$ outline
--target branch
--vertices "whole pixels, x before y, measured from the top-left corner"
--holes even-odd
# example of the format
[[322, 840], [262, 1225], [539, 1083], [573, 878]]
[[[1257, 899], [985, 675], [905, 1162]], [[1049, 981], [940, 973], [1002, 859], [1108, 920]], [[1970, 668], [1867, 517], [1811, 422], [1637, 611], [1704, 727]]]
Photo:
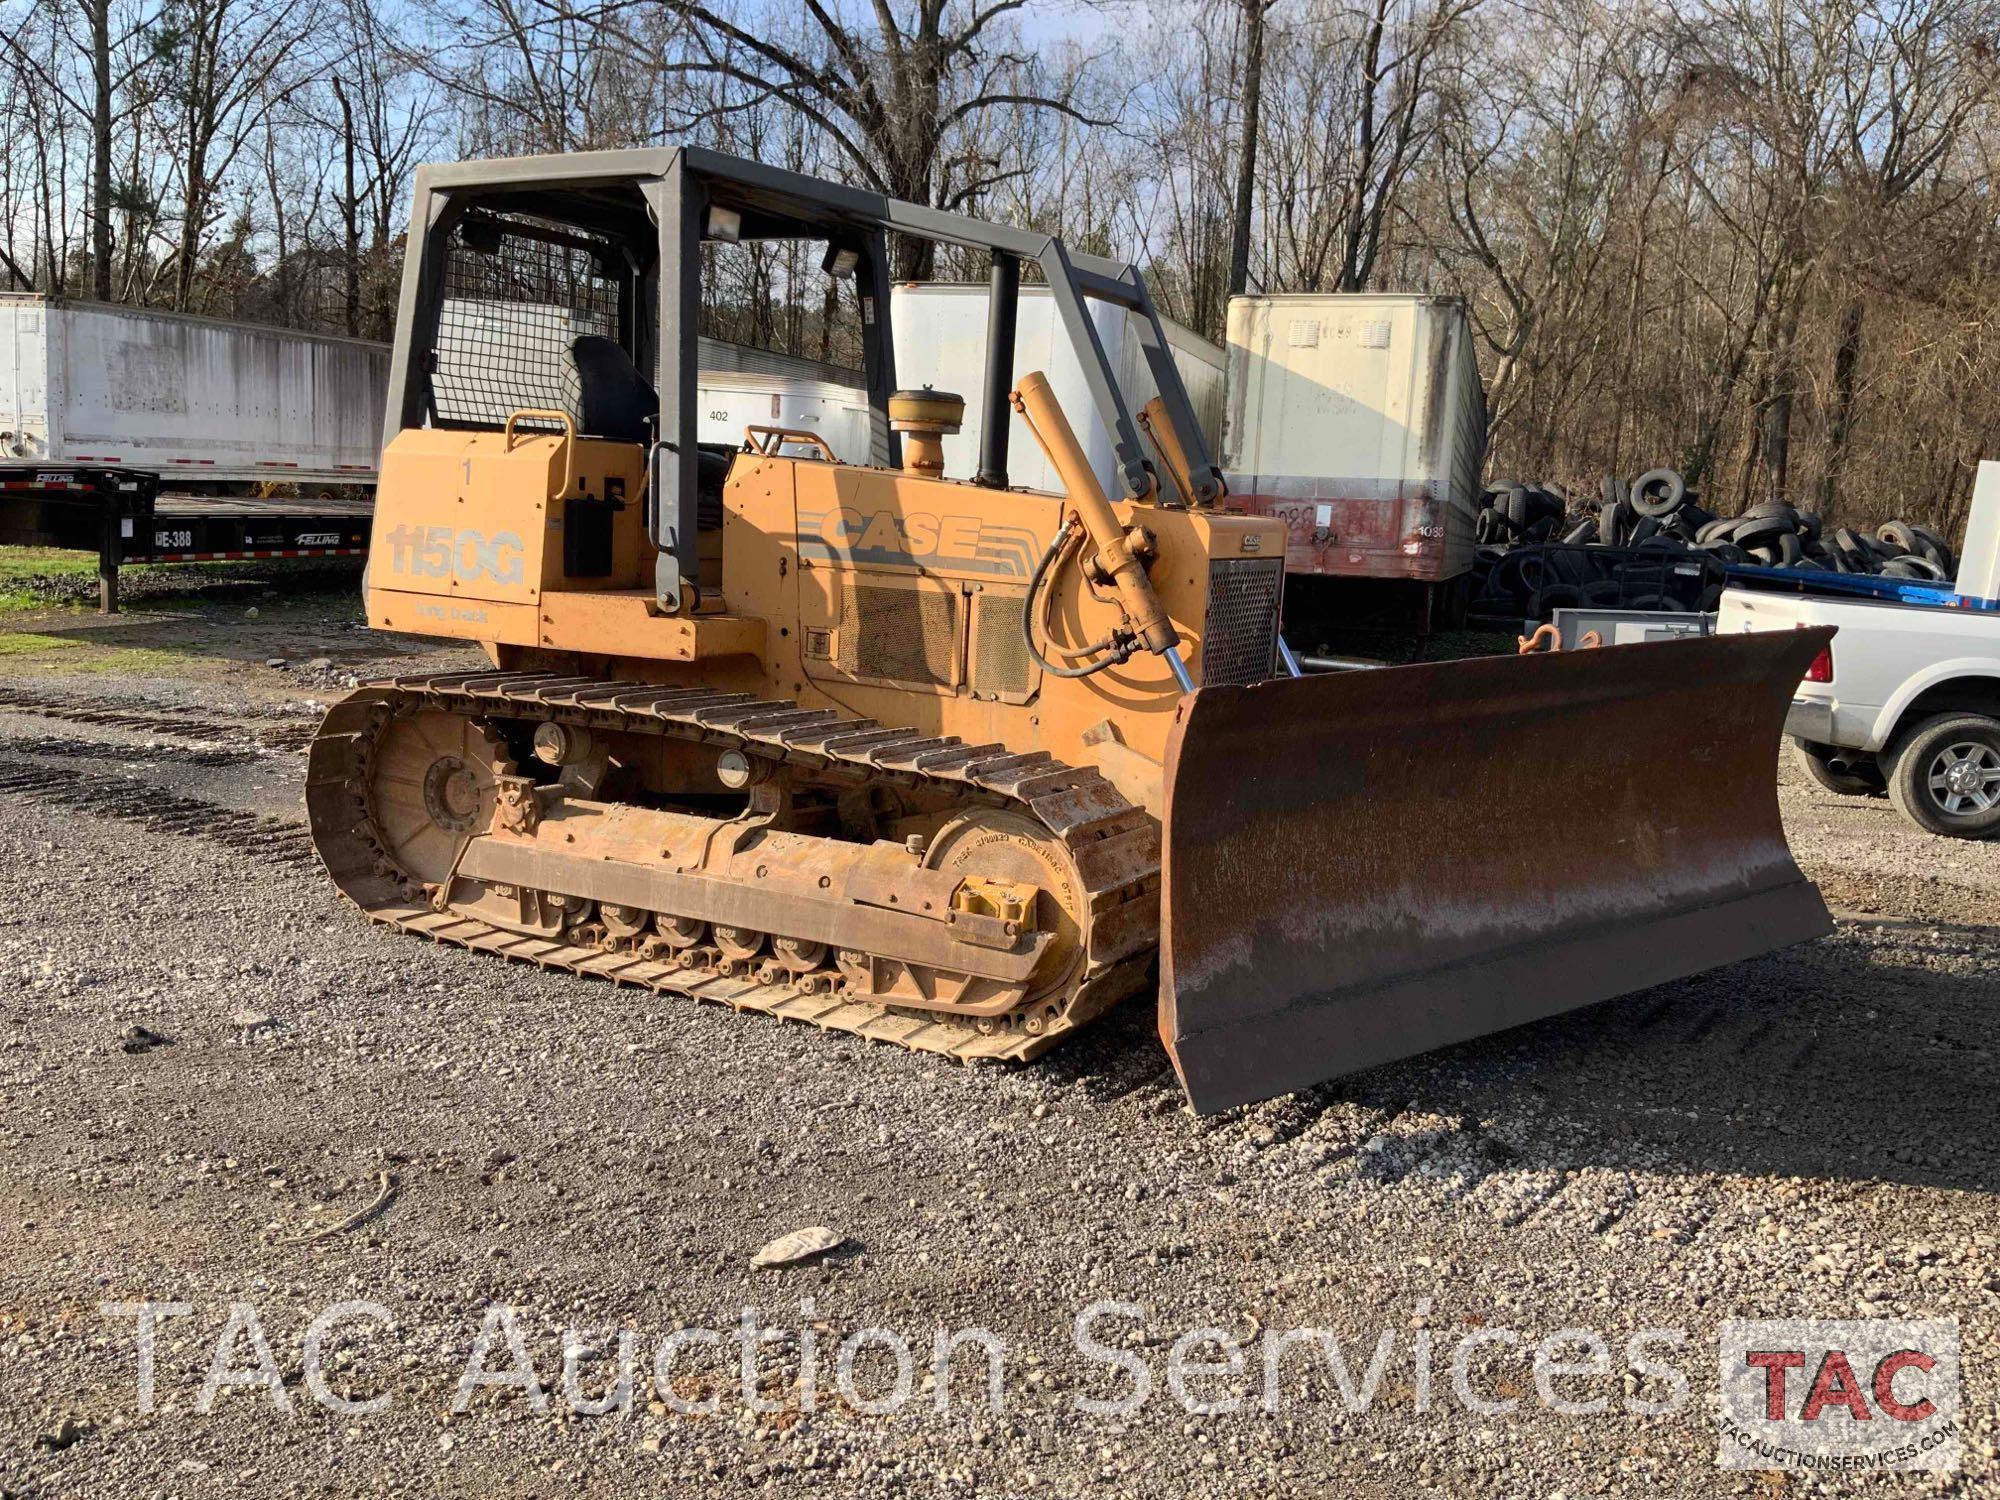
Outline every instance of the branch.
[[940, 131], [966, 117], [983, 109], [1005, 105], [1053, 110], [1087, 125], [1103, 127], [1115, 124], [1114, 120], [1091, 116], [1066, 101], [1033, 94], [1002, 93], [982, 95], [958, 105], [940, 117], [939, 126]]
[[[848, 154], [876, 191], [887, 193], [891, 191], [866, 154], [833, 119], [794, 92], [797, 84], [775, 82], [730, 64], [718, 62], [684, 62], [663, 65], [664, 73], [709, 73], [727, 77], [763, 91], [762, 98], [776, 100], [793, 109], [828, 133]], [[685, 117], [690, 123], [736, 112], [734, 107], [711, 105]]]

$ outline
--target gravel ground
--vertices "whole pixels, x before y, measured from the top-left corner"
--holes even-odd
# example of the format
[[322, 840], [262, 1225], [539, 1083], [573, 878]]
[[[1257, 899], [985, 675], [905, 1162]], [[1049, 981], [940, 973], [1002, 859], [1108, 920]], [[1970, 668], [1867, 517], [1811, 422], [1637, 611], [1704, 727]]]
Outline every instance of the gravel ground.
[[[1847, 919], [1819, 943], [1208, 1120], [1183, 1109], [1143, 1006], [1132, 1006], [1031, 1070], [969, 1070], [816, 1032], [424, 945], [364, 925], [303, 854], [298, 732], [351, 673], [440, 669], [465, 657], [359, 631], [343, 603], [326, 600], [24, 625], [67, 643], [0, 659], [0, 858], [14, 874], [0, 967], [0, 1493], [794, 1493], [817, 1481], [852, 1494], [1668, 1495], [1994, 1491], [2000, 1156], [1993, 1125], [2000, 849], [1925, 838], [1877, 802], [1849, 802], [1779, 775], [1793, 847]], [[1957, 1319], [1964, 1346], [1962, 1457], [1945, 1475], [1784, 1481], [1716, 1468], [1716, 1333], [1725, 1318], [1892, 1316]], [[490, 1308], [505, 1306], [537, 1382], [457, 1393]], [[1535, 1380], [1533, 1346], [1561, 1329], [1594, 1330], [1612, 1350], [1610, 1372]], [[101, 1303], [185, 1303], [158, 1333], [153, 1410], [140, 1411], [134, 1325]], [[1243, 1369], [1167, 1380], [1178, 1338], [1204, 1328], [1240, 1343]], [[750, 1267], [760, 1244], [808, 1224], [832, 1227], [842, 1247], [784, 1271]], [[957, 1349], [941, 1392], [930, 1378], [937, 1331], [987, 1330], [1004, 1349], [994, 1412], [978, 1345]], [[1263, 1361], [1284, 1333], [1333, 1333], [1355, 1398], [1303, 1337], [1281, 1347], [1267, 1404]], [[307, 1371], [306, 1326], [329, 1305], [358, 1299], [386, 1310], [337, 1324]], [[615, 1385], [619, 1328], [635, 1336], [630, 1410], [582, 1411]], [[255, 1378], [261, 1334], [278, 1383], [202, 1390], [214, 1367]], [[1648, 1347], [1663, 1371], [1627, 1370], [1628, 1341], [1647, 1328], [1685, 1334]], [[1473, 1393], [1512, 1412], [1468, 1410], [1450, 1373], [1461, 1347]], [[480, 1368], [517, 1371], [497, 1320]], [[870, 1335], [842, 1388], [835, 1350], [862, 1329]], [[1143, 1369], [1151, 1395], [1120, 1413], [1078, 1408], [1131, 1394]], [[312, 1390], [386, 1404], [371, 1412], [323, 1410]], [[911, 1350], [908, 1398], [898, 1406], [893, 1339]], [[766, 1330], [741, 1376], [744, 1309]], [[650, 1378], [657, 1349], [682, 1332], [664, 1386]], [[1186, 1365], [1224, 1358], [1210, 1337], [1182, 1350]], [[565, 1329], [582, 1341], [565, 1397]], [[1551, 1410], [1601, 1396], [1597, 1415]]]

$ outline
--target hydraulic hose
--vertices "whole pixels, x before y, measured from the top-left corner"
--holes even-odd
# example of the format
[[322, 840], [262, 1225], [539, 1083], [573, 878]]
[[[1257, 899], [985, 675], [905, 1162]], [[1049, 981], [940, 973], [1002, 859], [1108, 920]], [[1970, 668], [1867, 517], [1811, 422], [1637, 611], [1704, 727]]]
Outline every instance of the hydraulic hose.
[[1076, 529], [1075, 522], [1066, 519], [1032, 574], [1023, 606], [1021, 626], [1023, 641], [1031, 656], [1046, 673], [1060, 678], [1073, 679], [1084, 678], [1127, 660], [1131, 654], [1130, 646], [1121, 647], [1115, 636], [1073, 652], [1055, 648], [1060, 654], [1073, 659], [1108, 651], [1112, 653], [1078, 667], [1064, 667], [1051, 662], [1043, 653], [1035, 638], [1038, 596], [1058, 556], [1067, 546]]
[[1117, 593], [1129, 628], [1146, 649], [1164, 656], [1174, 651], [1180, 636], [1152, 586], [1134, 544], [1103, 491], [1043, 373], [1032, 372], [1022, 377], [1015, 395], [1017, 405], [1058, 472], [1074, 515], [1081, 521], [1095, 547], [1097, 565]]

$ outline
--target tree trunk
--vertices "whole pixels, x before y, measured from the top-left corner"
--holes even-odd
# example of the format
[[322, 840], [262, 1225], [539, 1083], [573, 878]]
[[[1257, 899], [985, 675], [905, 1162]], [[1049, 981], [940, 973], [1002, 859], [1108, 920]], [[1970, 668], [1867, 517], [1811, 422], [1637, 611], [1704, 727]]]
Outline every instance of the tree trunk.
[[1228, 296], [1243, 295], [1247, 286], [1264, 61], [1265, 17], [1268, 0], [1241, 0], [1246, 26], [1246, 38], [1243, 83], [1242, 137], [1238, 156], [1228, 288]]
[[[1363, 264], [1363, 245], [1369, 231], [1369, 188], [1374, 176], [1378, 139], [1377, 98], [1382, 79], [1380, 60], [1390, 0], [1374, 0], [1360, 62], [1360, 94], [1356, 124], [1355, 162], [1344, 202], [1342, 265], [1333, 290], [1347, 294], [1363, 290], [1373, 259], [1372, 252]], [[1383, 206], [1379, 196], [1373, 214], [1380, 215]]]
[[112, 281], [112, 195], [110, 178], [112, 155], [112, 64], [109, 30], [109, 0], [88, 0], [87, 9], [91, 34], [91, 61], [94, 89], [92, 113], [92, 294], [98, 301], [111, 301]]
[[1803, 299], [1802, 288], [1794, 288], [1778, 321], [1773, 340], [1767, 402], [1763, 422], [1763, 463], [1769, 475], [1769, 496], [1773, 501], [1784, 502], [1788, 496], [1791, 429], [1796, 393], [1796, 341]]
[[1848, 455], [1857, 390], [1857, 377], [1866, 307], [1861, 295], [1852, 295], [1843, 308], [1838, 327], [1828, 422], [1826, 466], [1819, 485], [1818, 504], [1821, 514], [1831, 517], [1837, 499], [1838, 485]]
[[344, 191], [340, 200], [344, 237], [344, 290], [346, 331], [349, 337], [359, 337], [361, 325], [361, 245], [354, 117], [346, 91], [337, 77], [332, 80], [332, 90], [341, 113], [344, 157]]

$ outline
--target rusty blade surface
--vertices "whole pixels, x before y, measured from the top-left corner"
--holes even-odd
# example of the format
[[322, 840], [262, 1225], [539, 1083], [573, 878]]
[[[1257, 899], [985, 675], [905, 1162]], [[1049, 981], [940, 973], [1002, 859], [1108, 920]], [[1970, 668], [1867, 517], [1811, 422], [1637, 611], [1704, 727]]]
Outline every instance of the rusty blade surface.
[[1185, 703], [1168, 748], [1159, 1029], [1192, 1104], [1206, 1113], [1751, 957], [1826, 932], [1832, 925], [1817, 891], [1793, 863], [1778, 818], [1774, 765], [1792, 689], [1832, 631], [1812, 629], [1408, 667], [1201, 690]]

